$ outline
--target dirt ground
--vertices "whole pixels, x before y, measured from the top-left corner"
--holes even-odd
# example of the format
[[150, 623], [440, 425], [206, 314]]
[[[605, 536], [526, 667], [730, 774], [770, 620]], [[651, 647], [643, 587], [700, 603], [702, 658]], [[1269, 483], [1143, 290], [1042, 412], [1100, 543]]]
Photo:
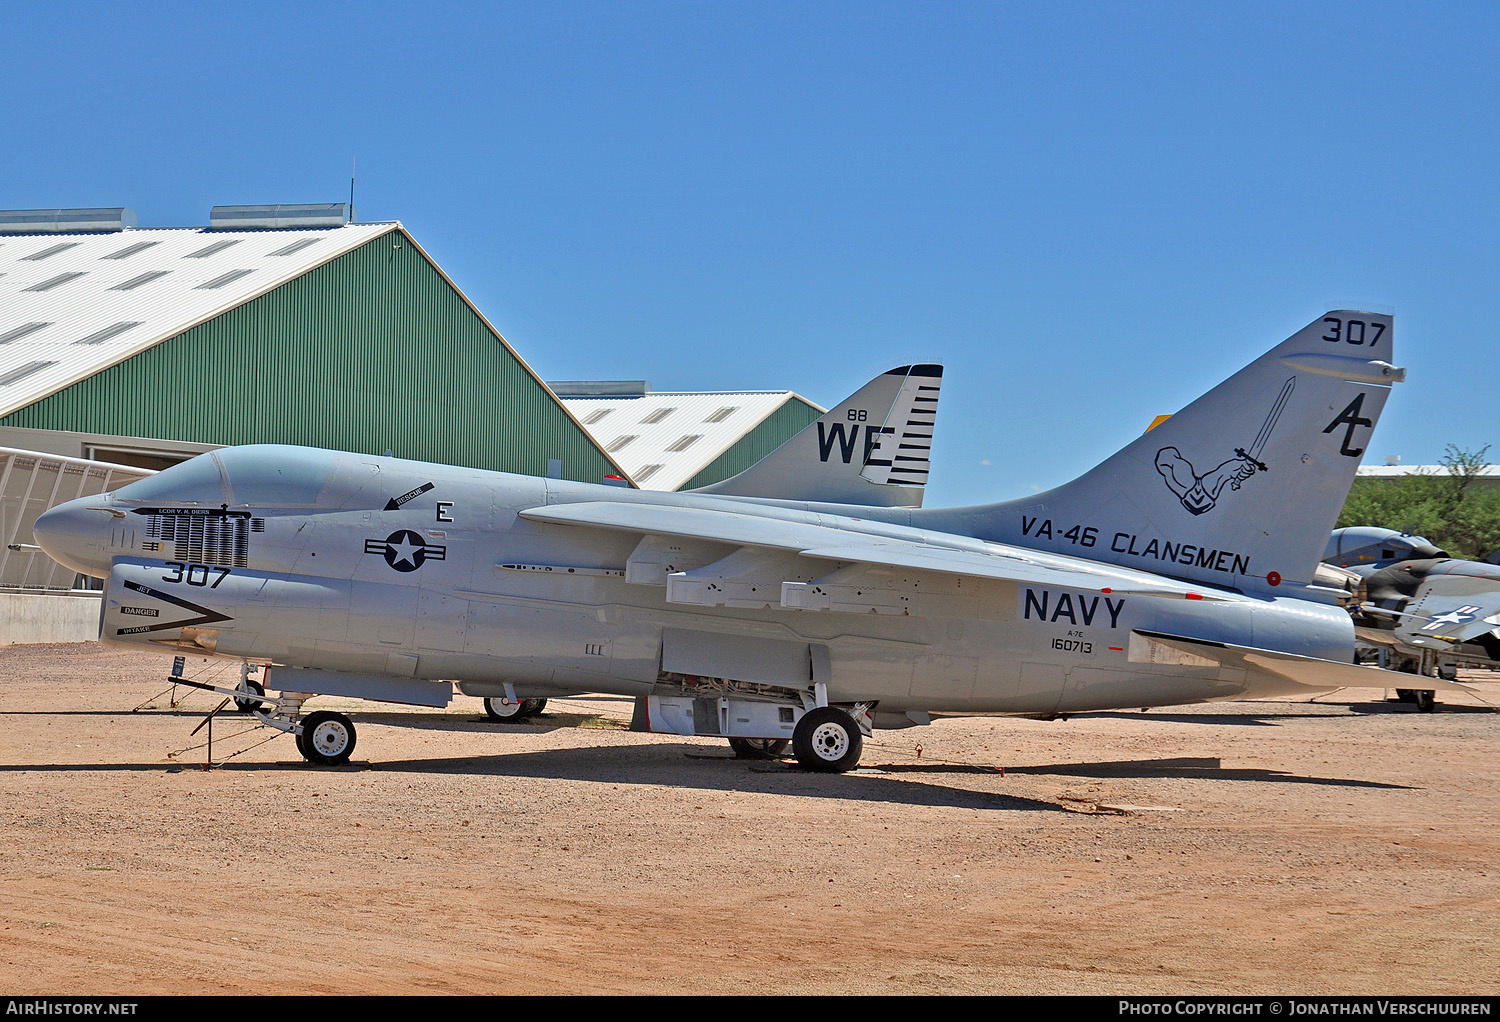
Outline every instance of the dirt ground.
[[[10, 994], [764, 994], [1500, 994], [1500, 795], [1496, 713], [1460, 695], [1429, 716], [1370, 692], [1341, 692], [1312, 703], [1261, 702], [1075, 716], [1067, 721], [968, 719], [876, 735], [855, 774], [812, 776], [788, 764], [735, 761], [720, 741], [628, 733], [623, 699], [555, 700], [535, 724], [495, 725], [465, 696], [443, 711], [406, 710], [323, 697], [311, 703], [351, 711], [359, 731], [352, 764], [328, 770], [305, 765], [290, 740], [231, 715], [214, 719], [213, 770], [195, 727], [219, 697], [179, 689], [172, 709], [165, 657], [80, 644], [0, 649], [0, 973]], [[234, 668], [190, 660], [190, 677], [221, 669], [232, 686]]]

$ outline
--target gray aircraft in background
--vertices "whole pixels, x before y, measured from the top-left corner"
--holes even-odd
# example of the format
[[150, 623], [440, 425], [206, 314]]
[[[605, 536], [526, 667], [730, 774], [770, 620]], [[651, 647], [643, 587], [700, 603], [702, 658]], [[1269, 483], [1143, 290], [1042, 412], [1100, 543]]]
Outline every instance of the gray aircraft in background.
[[[1402, 672], [1452, 679], [1460, 662], [1491, 663], [1500, 660], [1500, 564], [1452, 558], [1425, 538], [1389, 529], [1363, 526], [1338, 529], [1332, 533], [1323, 560], [1354, 575], [1357, 637], [1375, 649], [1386, 650]], [[1433, 693], [1408, 678], [1397, 694], [1425, 710], [1433, 709]]]
[[1050, 492], [1000, 504], [938, 509], [641, 491], [306, 448], [258, 446], [220, 449], [104, 496], [64, 503], [37, 520], [36, 538], [53, 558], [106, 582], [100, 632], [105, 641], [242, 659], [269, 666], [269, 686], [280, 693], [257, 713], [265, 723], [294, 734], [309, 761], [342, 763], [354, 749], [355, 725], [341, 712], [300, 713], [311, 694], [445, 706], [454, 686], [469, 695], [537, 697], [586, 691], [636, 697], [638, 726], [656, 732], [791, 744], [801, 765], [826, 772], [851, 769], [871, 728], [915, 726], [945, 714], [1055, 714], [1357, 688], [1394, 688], [1399, 675], [1353, 664], [1354, 627], [1337, 590], [1318, 582], [1317, 564], [1391, 385], [1405, 374], [1392, 364], [1390, 316], [1338, 310], [1315, 321], [1083, 476]]

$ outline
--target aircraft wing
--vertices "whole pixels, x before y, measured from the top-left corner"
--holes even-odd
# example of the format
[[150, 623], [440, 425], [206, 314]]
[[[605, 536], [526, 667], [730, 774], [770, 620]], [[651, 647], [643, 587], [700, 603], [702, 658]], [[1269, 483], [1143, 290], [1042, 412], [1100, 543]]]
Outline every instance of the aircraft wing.
[[1397, 689], [1419, 687], [1423, 690], [1462, 691], [1486, 703], [1474, 686], [1354, 664], [1161, 633], [1138, 630], [1133, 632], [1128, 656], [1132, 662], [1151, 662], [1181, 666], [1212, 667], [1244, 673], [1244, 689], [1233, 698], [1259, 698], [1294, 695], [1311, 695], [1343, 688]]
[[1493, 579], [1461, 575], [1432, 575], [1424, 581], [1408, 603], [1394, 633], [1398, 640], [1412, 646], [1443, 650], [1455, 644], [1472, 641], [1500, 627], [1500, 583]]
[[539, 507], [519, 512], [522, 518], [540, 523], [589, 527], [722, 543], [736, 546], [791, 552], [813, 559], [1095, 591], [1174, 598], [1214, 599], [1185, 584], [1149, 574], [1001, 544], [872, 523], [868, 532], [722, 510], [627, 502], [589, 502]]

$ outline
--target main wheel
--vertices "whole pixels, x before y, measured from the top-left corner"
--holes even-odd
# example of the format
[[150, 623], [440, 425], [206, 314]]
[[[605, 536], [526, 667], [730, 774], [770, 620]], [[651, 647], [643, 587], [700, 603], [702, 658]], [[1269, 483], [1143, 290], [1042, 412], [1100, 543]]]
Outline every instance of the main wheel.
[[784, 754], [790, 743], [784, 739], [738, 738], [729, 738], [729, 743], [737, 758], [744, 759], [776, 759]]
[[526, 700], [513, 701], [505, 697], [488, 697], [484, 699], [483, 703], [487, 716], [493, 720], [512, 723], [521, 720], [527, 715], [525, 711]]
[[348, 761], [356, 743], [356, 732], [352, 722], [345, 714], [329, 711], [317, 711], [304, 718], [302, 727], [304, 731], [301, 751], [310, 762], [321, 765], [337, 765]]
[[1413, 701], [1418, 712], [1427, 713], [1434, 712], [1436, 703], [1434, 690], [1415, 690], [1411, 693], [1414, 697]]
[[820, 772], [845, 772], [857, 765], [862, 749], [862, 735], [851, 715], [835, 707], [818, 707], [804, 715], [798, 722], [793, 733], [793, 751], [798, 762], [804, 769]]
[[[264, 704], [258, 699], [245, 699], [238, 698], [234, 700], [237, 711], [241, 713], [252, 713], [262, 708]], [[265, 692], [263, 685], [256, 681], [247, 678], [237, 689], [257, 696], [263, 696]]]
[[529, 698], [521, 700], [521, 719], [528, 719], [539, 715], [545, 708], [547, 704], [547, 698]]

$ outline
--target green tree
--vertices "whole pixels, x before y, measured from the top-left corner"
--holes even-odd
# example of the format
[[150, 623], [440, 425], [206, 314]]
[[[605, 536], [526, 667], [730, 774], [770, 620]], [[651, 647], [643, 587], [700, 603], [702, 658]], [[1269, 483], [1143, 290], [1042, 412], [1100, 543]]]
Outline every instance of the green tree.
[[1474, 484], [1487, 467], [1488, 444], [1474, 452], [1451, 444], [1446, 446], [1442, 473], [1414, 474], [1392, 479], [1357, 479], [1337, 523], [1339, 527], [1363, 525], [1395, 529], [1425, 537], [1457, 558], [1478, 559], [1500, 546], [1500, 491]]

